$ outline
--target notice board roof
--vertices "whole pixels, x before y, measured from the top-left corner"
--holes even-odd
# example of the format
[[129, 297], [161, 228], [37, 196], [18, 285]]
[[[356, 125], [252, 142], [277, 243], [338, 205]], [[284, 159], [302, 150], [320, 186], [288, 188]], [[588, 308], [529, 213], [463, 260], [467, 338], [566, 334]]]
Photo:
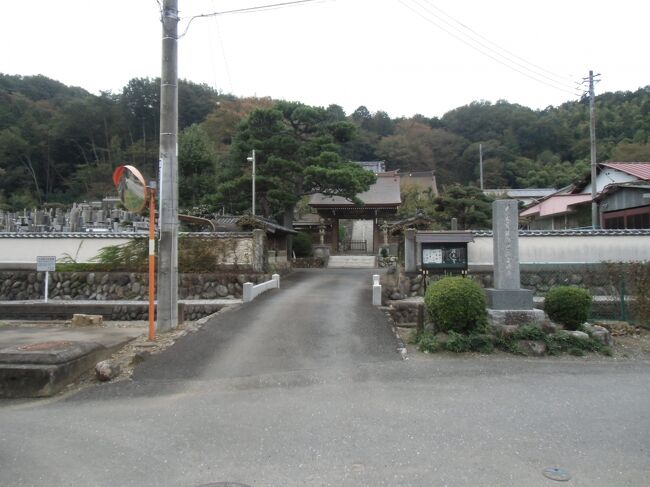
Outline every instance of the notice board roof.
[[444, 231], [438, 232], [420, 232], [416, 233], [416, 242], [421, 243], [462, 243], [471, 242], [474, 240], [474, 236], [472, 232]]

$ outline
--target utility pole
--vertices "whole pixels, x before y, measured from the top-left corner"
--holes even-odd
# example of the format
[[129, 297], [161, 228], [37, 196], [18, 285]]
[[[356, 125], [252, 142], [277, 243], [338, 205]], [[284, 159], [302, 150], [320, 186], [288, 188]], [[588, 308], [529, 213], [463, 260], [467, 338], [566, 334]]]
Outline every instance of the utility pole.
[[594, 83], [593, 70], [589, 70], [589, 103], [590, 125], [590, 147], [591, 169], [591, 187], [592, 209], [592, 228], [596, 230], [599, 226], [598, 215], [598, 206], [595, 200], [597, 195], [597, 189], [596, 185], [597, 175], [596, 144], [595, 102]]
[[482, 192], [484, 190], [483, 169], [483, 159], [482, 144], [479, 144], [479, 156], [480, 176], [480, 188]]
[[178, 120], [178, 52], [177, 48], [178, 30], [178, 0], [163, 0], [161, 16], [162, 26], [162, 57], [160, 127], [160, 213], [159, 217], [160, 233], [159, 242], [157, 326], [159, 331], [165, 332], [175, 328], [178, 324], [178, 179], [177, 148]]
[[256, 180], [255, 182], [256, 176], [256, 166], [255, 149], [253, 149], [251, 156], [247, 157], [247, 161], [252, 162], [252, 210], [251, 212], [253, 216], [255, 216], [256, 206]]

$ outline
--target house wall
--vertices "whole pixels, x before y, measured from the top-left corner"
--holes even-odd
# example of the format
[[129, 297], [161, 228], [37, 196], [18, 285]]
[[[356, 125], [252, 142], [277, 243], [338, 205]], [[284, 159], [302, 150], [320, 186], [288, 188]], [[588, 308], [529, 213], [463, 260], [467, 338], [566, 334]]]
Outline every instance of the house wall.
[[591, 226], [591, 210], [590, 205], [581, 205], [573, 212], [559, 215], [540, 218], [536, 218], [528, 223], [527, 228], [531, 230], [560, 230], [576, 228], [581, 228]]
[[610, 229], [645, 229], [650, 228], [650, 206], [646, 206], [644, 207], [630, 208], [617, 211], [607, 212], [602, 215], [603, 223], [603, 228]]
[[644, 206], [645, 206], [650, 204], [650, 197], [643, 196], [646, 195], [650, 195], [650, 186], [646, 189], [626, 188], [622, 188], [604, 198], [600, 206], [602, 211], [608, 212]]
[[[650, 261], [650, 234], [644, 235], [608, 235], [601, 233], [590, 235], [574, 236], [539, 235], [531, 236], [522, 235], [519, 239], [519, 259], [521, 264], [588, 263], [643, 261]], [[469, 266], [493, 266], [493, 241], [492, 236], [474, 236], [474, 242], [468, 243], [468, 260]]]
[[[637, 181], [638, 178], [626, 173], [610, 168], [604, 167], [597, 176], [596, 181], [596, 187], [597, 193], [600, 193], [607, 185], [615, 183], [620, 183], [633, 181]], [[591, 194], [591, 184], [588, 184], [581, 192], [581, 194]]]

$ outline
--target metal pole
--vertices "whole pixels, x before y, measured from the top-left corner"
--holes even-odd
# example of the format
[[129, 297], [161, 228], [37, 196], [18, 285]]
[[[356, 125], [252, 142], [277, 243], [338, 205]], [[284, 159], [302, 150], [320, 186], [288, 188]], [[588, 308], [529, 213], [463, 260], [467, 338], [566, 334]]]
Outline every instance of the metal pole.
[[589, 105], [590, 121], [590, 146], [591, 168], [591, 187], [592, 209], [592, 228], [596, 230], [599, 226], [598, 217], [598, 206], [595, 200], [597, 195], [597, 188], [596, 184], [597, 176], [596, 147], [596, 136], [595, 113], [595, 101], [594, 86], [593, 71], [589, 70], [589, 97], [590, 101]]
[[148, 295], [149, 293], [148, 314], [149, 321], [148, 334], [148, 339], [154, 342], [156, 338], [155, 323], [155, 238], [155, 190], [148, 187], [149, 197], [149, 280]]
[[248, 157], [247, 160], [252, 162], [252, 208], [251, 212], [254, 217], [256, 208], [256, 180], [255, 182], [256, 174], [256, 160], [255, 149], [253, 148], [251, 157]]
[[163, 0], [162, 19], [162, 64], [161, 87], [160, 140], [160, 160], [161, 164], [160, 185], [161, 196], [159, 221], [160, 229], [158, 291], [158, 330], [164, 332], [176, 328], [178, 321], [178, 187], [177, 181], [178, 171], [177, 157], [178, 109], [178, 77], [177, 68], [178, 62], [177, 37], [179, 17], [178, 16], [178, 0]]
[[483, 172], [483, 161], [482, 144], [479, 144], [479, 155], [480, 175], [480, 188], [483, 192], [484, 187]]
[[49, 272], [47, 271], [45, 271], [45, 281], [44, 302], [47, 303], [48, 303], [49, 280]]

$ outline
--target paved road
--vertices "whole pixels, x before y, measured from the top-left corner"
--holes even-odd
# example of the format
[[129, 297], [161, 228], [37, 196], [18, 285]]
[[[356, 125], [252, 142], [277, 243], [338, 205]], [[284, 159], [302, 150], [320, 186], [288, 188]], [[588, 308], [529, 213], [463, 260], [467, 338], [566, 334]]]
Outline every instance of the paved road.
[[[368, 274], [326, 271], [293, 276], [286, 287], [207, 326], [139, 369], [133, 381], [94, 388], [64, 399], [24, 403], [6, 402], [0, 409], [0, 486], [190, 486], [232, 480], [254, 486], [558, 486], [541, 475], [543, 467], [562, 466], [572, 473], [568, 486], [646, 486], [650, 477], [650, 364], [642, 362], [593, 361], [578, 359], [528, 360], [523, 358], [423, 356], [400, 361], [380, 315], [369, 307]], [[320, 310], [316, 321], [282, 304], [299, 298], [299, 288], [306, 292], [305, 302]], [[321, 307], [325, 281], [342, 300]], [[310, 345], [315, 354], [296, 352], [297, 344]], [[311, 327], [320, 338], [308, 338], [299, 331]], [[286, 317], [278, 323], [264, 320], [269, 314]], [[342, 318], [330, 322], [325, 315]], [[349, 343], [339, 334], [351, 335]]]
[[172, 353], [159, 356], [143, 365], [135, 374], [135, 380], [154, 379], [209, 379], [247, 376], [280, 372], [350, 366], [356, 364], [380, 361], [397, 361], [401, 359], [396, 353], [396, 340], [382, 312], [371, 306], [372, 270], [342, 270], [296, 272], [282, 281], [282, 289], [268, 292], [259, 297], [252, 303], [219, 317], [218, 324], [210, 327], [177, 343]]

